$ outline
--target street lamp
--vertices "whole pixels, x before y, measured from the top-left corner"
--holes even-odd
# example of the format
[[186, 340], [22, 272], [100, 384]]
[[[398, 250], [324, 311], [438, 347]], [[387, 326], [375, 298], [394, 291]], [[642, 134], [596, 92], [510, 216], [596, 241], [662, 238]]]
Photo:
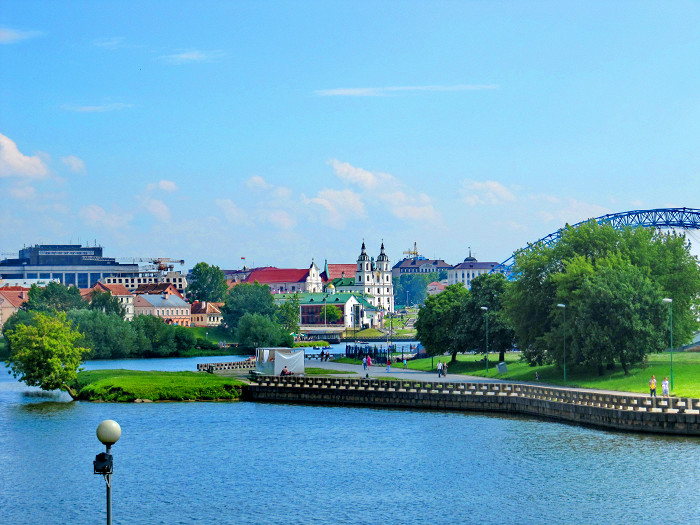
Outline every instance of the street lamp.
[[662, 302], [669, 304], [670, 320], [670, 343], [671, 357], [670, 386], [673, 391], [674, 380], [673, 371], [673, 353], [674, 349], [673, 344], [673, 324], [672, 319], [673, 309], [672, 305], [673, 301], [671, 298], [663, 298]]
[[566, 305], [561, 303], [556, 306], [562, 308], [564, 317], [563, 322], [564, 331], [563, 352], [563, 362], [564, 380], [565, 384], [567, 380], [566, 367]]
[[486, 331], [485, 329], [486, 335], [486, 372], [488, 373], [489, 360], [488, 333], [488, 307], [484, 306], [480, 307], [480, 309], [484, 311], [485, 311], [486, 325]]
[[107, 525], [112, 525], [111, 498], [111, 476], [113, 472], [113, 459], [111, 453], [111, 446], [117, 442], [121, 436], [121, 429], [118, 423], [112, 420], [104, 420], [98, 426], [96, 432], [98, 438], [106, 447], [106, 451], [97, 455], [94, 462], [94, 474], [102, 474], [106, 482], [106, 499]]

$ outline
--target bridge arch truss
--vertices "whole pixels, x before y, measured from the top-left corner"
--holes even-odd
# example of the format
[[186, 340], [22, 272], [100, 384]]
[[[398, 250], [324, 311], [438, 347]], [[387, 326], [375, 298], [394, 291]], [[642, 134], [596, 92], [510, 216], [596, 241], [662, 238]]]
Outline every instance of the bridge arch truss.
[[[582, 221], [571, 226], [575, 228], [591, 220], [595, 220], [599, 224], [611, 224], [614, 228], [619, 229], [626, 227], [644, 227], [662, 229], [700, 230], [700, 209], [686, 208], [661, 208], [648, 210], [636, 210], [604, 215], [599, 217]], [[563, 228], [538, 240], [513, 254], [510, 258], [492, 269], [491, 273], [499, 272], [511, 276], [516, 254], [531, 247], [543, 245], [548, 246], [558, 241], [564, 229]]]

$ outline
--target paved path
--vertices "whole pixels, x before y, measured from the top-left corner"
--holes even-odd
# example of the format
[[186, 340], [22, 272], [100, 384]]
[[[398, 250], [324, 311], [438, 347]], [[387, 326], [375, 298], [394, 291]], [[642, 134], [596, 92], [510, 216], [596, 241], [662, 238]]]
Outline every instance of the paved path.
[[308, 368], [321, 368], [342, 371], [347, 371], [347, 374], [334, 374], [332, 376], [364, 378], [368, 372], [370, 378], [389, 377], [404, 380], [444, 382], [495, 383], [524, 384], [535, 386], [550, 386], [554, 388], [587, 392], [594, 392], [602, 394], [630, 395], [639, 396], [648, 395], [648, 393], [618, 391], [597, 389], [590, 389], [557, 385], [551, 385], [539, 382], [532, 382], [505, 380], [458, 374], [449, 374], [449, 368], [447, 377], [438, 377], [436, 372], [428, 372], [409, 369], [404, 369], [402, 363], [392, 364], [391, 371], [386, 371], [386, 365], [372, 365], [367, 373], [363, 371], [362, 365], [357, 365], [342, 363], [338, 363], [331, 361], [323, 362], [307, 359], [304, 364]]
[[451, 382], [502, 383], [507, 381], [496, 379], [454, 374], [449, 374], [449, 369], [447, 377], [438, 377], [436, 372], [428, 372], [409, 369], [404, 369], [402, 363], [392, 364], [391, 371], [387, 371], [386, 365], [372, 365], [367, 372], [363, 371], [362, 365], [357, 365], [327, 361], [321, 362], [317, 360], [310, 360], [306, 359], [305, 364], [306, 368], [319, 368], [342, 371], [347, 371], [347, 375], [343, 374], [332, 374], [338, 377], [351, 377], [364, 378], [366, 373], [371, 378], [381, 377], [383, 378], [390, 377], [405, 380]]

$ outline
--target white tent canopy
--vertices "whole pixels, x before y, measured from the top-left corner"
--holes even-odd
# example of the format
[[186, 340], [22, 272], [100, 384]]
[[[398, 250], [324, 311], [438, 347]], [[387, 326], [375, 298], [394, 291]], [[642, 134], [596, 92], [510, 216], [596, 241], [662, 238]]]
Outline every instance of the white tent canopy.
[[304, 363], [304, 354], [303, 349], [296, 350], [288, 348], [256, 348], [256, 372], [266, 375], [280, 375], [285, 366], [291, 372], [295, 374], [303, 374], [305, 370]]

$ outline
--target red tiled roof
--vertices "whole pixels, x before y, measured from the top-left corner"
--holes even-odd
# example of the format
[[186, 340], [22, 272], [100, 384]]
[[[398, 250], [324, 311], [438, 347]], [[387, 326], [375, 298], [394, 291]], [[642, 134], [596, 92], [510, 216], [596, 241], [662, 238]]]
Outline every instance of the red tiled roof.
[[0, 291], [23, 291], [27, 292], [31, 289], [27, 287], [6, 285], [0, 287]]
[[28, 295], [27, 291], [23, 290], [7, 290], [4, 288], [0, 288], [0, 296], [1, 296], [10, 303], [13, 307], [18, 308], [22, 306], [28, 299]]
[[290, 269], [268, 268], [254, 270], [243, 282], [252, 283], [256, 281], [261, 284], [292, 282], [304, 282], [308, 276], [309, 272], [309, 269]]
[[139, 285], [133, 293], [134, 295], [147, 294], [160, 295], [164, 294], [175, 295], [183, 299], [184, 299], [183, 295], [179, 292], [175, 286], [169, 283], [147, 283]]
[[122, 284], [107, 284], [99, 282], [94, 286], [91, 290], [108, 291], [114, 296], [129, 296], [133, 294]]
[[328, 276], [324, 270], [322, 277], [324, 281], [331, 281], [337, 278], [342, 278], [344, 272], [344, 277], [349, 278], [354, 278], [356, 273], [357, 265], [355, 264], [328, 264]]
[[225, 303], [217, 302], [208, 302], [202, 303], [196, 300], [191, 306], [191, 314], [205, 314], [203, 313], [219, 314], [221, 313], [220, 308]]

